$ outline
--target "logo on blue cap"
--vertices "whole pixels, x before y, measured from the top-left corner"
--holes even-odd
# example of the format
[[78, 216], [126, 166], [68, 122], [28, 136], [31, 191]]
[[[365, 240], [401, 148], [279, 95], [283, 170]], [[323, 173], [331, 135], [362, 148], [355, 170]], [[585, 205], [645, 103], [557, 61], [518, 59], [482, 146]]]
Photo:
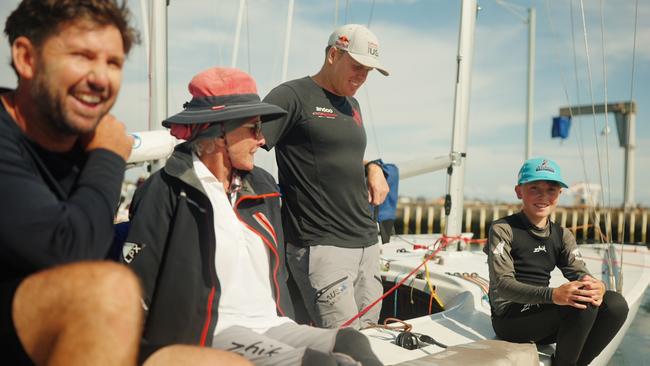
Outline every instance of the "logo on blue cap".
[[564, 188], [568, 188], [568, 186], [564, 181], [562, 177], [559, 165], [552, 160], [544, 158], [534, 158], [526, 161], [520, 169], [518, 177], [518, 184], [523, 184], [531, 182], [543, 180], [550, 181], [554, 181], [558, 183]]

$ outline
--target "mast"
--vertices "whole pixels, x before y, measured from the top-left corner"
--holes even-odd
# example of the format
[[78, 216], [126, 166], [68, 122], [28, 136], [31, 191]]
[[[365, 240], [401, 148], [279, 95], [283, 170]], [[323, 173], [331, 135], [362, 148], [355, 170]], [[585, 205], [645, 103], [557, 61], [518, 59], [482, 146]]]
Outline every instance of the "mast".
[[288, 65], [290, 46], [292, 28], [294, 8], [294, 0], [289, 0], [288, 9], [287, 22], [285, 36], [283, 58], [282, 71], [281, 82], [287, 81]]
[[535, 45], [536, 16], [535, 7], [528, 8], [528, 55], [527, 100], [526, 135], [526, 145], [525, 156], [526, 160], [532, 158], [532, 130], [534, 98], [534, 80], [535, 56], [536, 43]]
[[[149, 34], [150, 38], [149, 61], [150, 68], [149, 77], [149, 86], [150, 96], [148, 130], [162, 129], [161, 123], [168, 115], [168, 98], [167, 91], [168, 87], [167, 74], [167, 12], [168, 0], [151, 0], [150, 15], [151, 26]], [[165, 159], [155, 160], [151, 165], [151, 171], [159, 170], [164, 165]]]
[[[461, 232], [464, 199], [463, 194], [467, 140], [468, 130], [471, 75], [475, 29], [475, 24], [478, 8], [476, 0], [463, 0], [461, 4], [461, 16], [457, 60], [457, 75], [456, 79], [451, 154], [452, 163], [447, 170], [448, 178], [448, 193], [445, 200], [445, 213], [447, 217], [447, 222], [444, 235], [451, 237], [459, 236]], [[461, 245], [459, 240], [459, 250]]]
[[231, 65], [233, 68], [237, 66], [239, 47], [241, 30], [242, 26], [244, 9], [245, 5], [245, 0], [240, 0], [237, 21], [233, 50]]

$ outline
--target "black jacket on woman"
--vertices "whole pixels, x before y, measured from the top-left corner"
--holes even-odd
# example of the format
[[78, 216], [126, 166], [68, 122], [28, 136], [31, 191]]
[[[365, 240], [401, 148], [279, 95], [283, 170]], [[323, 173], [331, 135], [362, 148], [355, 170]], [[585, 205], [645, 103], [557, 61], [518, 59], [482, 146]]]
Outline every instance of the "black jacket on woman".
[[[220, 286], [215, 267], [215, 250], [216, 242], [213, 222], [220, 212], [214, 212], [208, 197], [193, 169], [192, 155], [186, 142], [177, 146], [164, 168], [153, 175], [136, 191], [131, 208], [131, 228], [124, 247], [122, 260], [130, 266], [141, 278], [144, 291], [143, 299], [146, 315], [143, 337], [143, 346], [147, 349], [178, 343], [211, 346], [217, 320], [220, 297]], [[292, 308], [286, 285], [287, 277], [280, 212], [280, 195], [273, 177], [263, 169], [255, 167], [251, 172], [242, 172], [242, 188], [238, 195], [234, 209], [240, 221], [261, 237], [269, 250], [270, 266], [270, 277], [278, 314], [291, 316]]]

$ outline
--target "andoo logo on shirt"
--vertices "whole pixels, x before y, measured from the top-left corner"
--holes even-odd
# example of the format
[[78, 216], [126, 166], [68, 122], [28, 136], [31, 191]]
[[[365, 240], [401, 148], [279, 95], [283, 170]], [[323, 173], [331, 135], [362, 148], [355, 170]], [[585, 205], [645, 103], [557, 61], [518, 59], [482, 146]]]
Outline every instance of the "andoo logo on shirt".
[[337, 114], [333, 112], [335, 111], [333, 109], [325, 107], [320, 107], [316, 106], [314, 112], [312, 112], [312, 115], [316, 117], [321, 118], [333, 119], [337, 117]]

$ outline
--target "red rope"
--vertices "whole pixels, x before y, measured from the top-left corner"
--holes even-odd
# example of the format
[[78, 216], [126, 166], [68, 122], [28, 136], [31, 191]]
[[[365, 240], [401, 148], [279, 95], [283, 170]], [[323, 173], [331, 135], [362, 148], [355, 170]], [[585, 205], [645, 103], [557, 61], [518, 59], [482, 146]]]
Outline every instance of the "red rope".
[[423, 267], [425, 263], [432, 259], [437, 254], [451, 242], [458, 240], [470, 240], [460, 236], [452, 237], [448, 237], [444, 235], [433, 243], [434, 247], [439, 241], [441, 245], [425, 258], [421, 264], [410, 272], [406, 276], [390, 289], [372, 303], [364, 308], [360, 312], [340, 326], [342, 328], [349, 326], [353, 322], [368, 312], [372, 308], [393, 292], [405, 282], [409, 278]]

